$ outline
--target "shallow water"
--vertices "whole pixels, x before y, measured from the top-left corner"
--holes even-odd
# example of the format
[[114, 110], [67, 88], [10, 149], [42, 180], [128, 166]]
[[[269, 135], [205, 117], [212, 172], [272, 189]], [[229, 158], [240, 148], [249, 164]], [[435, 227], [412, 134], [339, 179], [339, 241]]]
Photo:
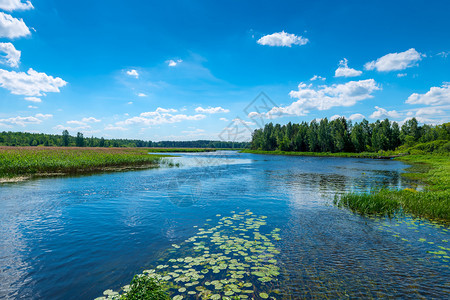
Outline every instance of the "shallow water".
[[[0, 186], [0, 299], [90, 299], [100, 296], [106, 288], [116, 290], [130, 282], [134, 274], [153, 268], [193, 249], [185, 240], [199, 235], [198, 229], [207, 223], [214, 227], [224, 217], [232, 217], [234, 213], [250, 211], [257, 216], [267, 216], [265, 233], [278, 227], [281, 240], [273, 242], [278, 252], [274, 258], [280, 274], [272, 281], [255, 285], [255, 298], [263, 291], [278, 299], [379, 297], [418, 298], [448, 298], [450, 292], [449, 243], [449, 227], [408, 217], [390, 220], [362, 217], [331, 205], [334, 194], [349, 191], [367, 191], [375, 187], [406, 188], [409, 184], [400, 176], [405, 165], [396, 161], [344, 158], [269, 156], [229, 152], [176, 154], [175, 162], [181, 163], [181, 167], [104, 174], [76, 177], [46, 178]], [[174, 249], [173, 244], [180, 245], [181, 249]]]

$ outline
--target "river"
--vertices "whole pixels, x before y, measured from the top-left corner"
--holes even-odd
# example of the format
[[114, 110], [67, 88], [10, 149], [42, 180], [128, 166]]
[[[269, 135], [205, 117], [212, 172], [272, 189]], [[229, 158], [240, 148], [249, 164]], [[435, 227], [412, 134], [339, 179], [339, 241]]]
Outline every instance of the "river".
[[[450, 232], [448, 226], [407, 216], [390, 219], [363, 217], [332, 205], [334, 194], [352, 191], [369, 191], [374, 188], [385, 187], [402, 189], [410, 186], [400, 175], [407, 166], [399, 161], [345, 158], [272, 156], [220, 151], [213, 153], [184, 153], [172, 159], [181, 166], [146, 170], [98, 174], [85, 176], [41, 178], [17, 183], [0, 184], [0, 299], [95, 299], [107, 289], [117, 290], [130, 282], [134, 274], [160, 266], [171, 269], [166, 263], [192, 250], [195, 237], [199, 238], [199, 228], [205, 229], [225, 243], [233, 231], [244, 231], [239, 236], [244, 237], [249, 229], [275, 239], [262, 248], [270, 251], [272, 278], [253, 282], [254, 292], [246, 295], [257, 298], [268, 296], [280, 299], [323, 298], [448, 298], [450, 291]], [[218, 270], [195, 283], [204, 286], [225, 271]], [[211, 256], [216, 250], [213, 242], [208, 248], [191, 253]], [[240, 248], [239, 253], [224, 251], [237, 260], [251, 249]], [[244, 267], [238, 278], [252, 279]], [[227, 229], [227, 234], [220, 232], [232, 220], [236, 224]], [[228, 266], [240, 270], [238, 262]], [[183, 299], [195, 299], [196, 295], [190, 294]]]

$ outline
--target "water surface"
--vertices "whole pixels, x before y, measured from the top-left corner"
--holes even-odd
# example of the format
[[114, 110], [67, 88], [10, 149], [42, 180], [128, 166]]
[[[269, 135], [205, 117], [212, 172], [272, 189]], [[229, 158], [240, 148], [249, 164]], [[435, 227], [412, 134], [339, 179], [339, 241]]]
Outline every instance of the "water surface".
[[180, 168], [166, 168], [75, 177], [46, 178], [13, 184], [0, 184], [0, 299], [91, 299], [102, 295], [103, 290], [111, 288], [116, 290], [129, 283], [135, 273], [154, 268], [167, 258], [168, 250], [197, 234], [198, 226], [221, 221], [217, 215], [232, 216], [234, 212], [250, 211], [259, 216], [266, 216], [267, 230], [280, 229], [276, 258], [280, 273], [276, 280], [277, 298], [342, 298], [349, 297], [448, 298], [450, 290], [450, 274], [448, 254], [450, 250], [448, 226], [408, 217], [390, 220], [363, 217], [334, 207], [331, 202], [335, 194], [350, 191], [368, 191], [375, 187], [405, 188], [409, 185], [400, 175], [406, 166], [398, 161], [344, 158], [270, 156], [228, 152], [212, 153], [186, 153], [173, 160], [182, 164]]

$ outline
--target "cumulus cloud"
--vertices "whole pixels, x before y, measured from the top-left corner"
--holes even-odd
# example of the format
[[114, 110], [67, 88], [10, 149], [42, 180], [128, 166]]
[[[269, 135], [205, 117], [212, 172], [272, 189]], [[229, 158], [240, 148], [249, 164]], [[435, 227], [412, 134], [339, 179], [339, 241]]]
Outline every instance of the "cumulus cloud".
[[30, 105], [29, 104], [28, 108], [32, 109], [36, 109], [39, 107]]
[[418, 109], [416, 112], [416, 116], [434, 116], [441, 115], [445, 113], [444, 110], [434, 107], [425, 107]]
[[309, 80], [311, 81], [320, 80], [325, 81], [326, 79], [326, 78], [321, 76], [315, 75]]
[[97, 123], [102, 121], [93, 117], [84, 117], [83, 119], [82, 117], [82, 122], [89, 123]]
[[353, 114], [348, 117], [346, 117], [342, 115], [332, 115], [334, 116], [330, 117], [330, 120], [334, 120], [343, 117], [348, 120], [352, 121], [357, 120], [361, 120], [365, 118], [365, 116], [359, 113], [355, 113], [357, 114]]
[[333, 107], [342, 106], [346, 106], [346, 107], [354, 105], [359, 101], [365, 100], [373, 97], [372, 93], [381, 89], [372, 78], [367, 80], [351, 81], [344, 84], [322, 85], [315, 88], [310, 84], [300, 83], [297, 91], [292, 91], [288, 94], [293, 98], [299, 99], [288, 106], [282, 107], [273, 107], [269, 112], [261, 114], [252, 111], [248, 116], [251, 118], [256, 116], [260, 116], [270, 118], [286, 115], [299, 116], [305, 116], [312, 110], [327, 110]]
[[133, 69], [132, 70], [126, 71], [126, 74], [130, 76], [132, 76], [136, 78], [139, 78], [139, 72], [138, 74], [137, 70]]
[[8, 11], [21, 10], [25, 10], [34, 9], [34, 7], [30, 1], [23, 2], [20, 0], [0, 0], [0, 9]]
[[388, 111], [386, 109], [376, 106], [375, 107], [376, 111], [373, 112], [370, 116], [370, 118], [376, 119], [395, 118], [399, 118], [402, 116], [396, 110]]
[[39, 73], [34, 70], [30, 68], [27, 73], [23, 72], [7, 71], [0, 68], [0, 86], [4, 88], [9, 90], [12, 94], [28, 96], [42, 96], [47, 92], [60, 92], [59, 88], [64, 86], [68, 83], [62, 79], [58, 77], [55, 78], [44, 73]]
[[219, 113], [229, 113], [230, 111], [229, 109], [225, 109], [221, 107], [210, 107], [206, 108], [198, 107], [194, 110], [197, 112], [202, 113], [214, 114]]
[[406, 51], [398, 53], [390, 53], [379, 58], [375, 61], [368, 62], [364, 66], [366, 70], [375, 70], [385, 72], [403, 70], [410, 67], [416, 66], [418, 61], [420, 61], [425, 55], [418, 52], [413, 48]]
[[38, 103], [41, 103], [42, 101], [40, 98], [36, 97], [25, 97], [24, 99], [27, 101]]
[[423, 94], [414, 93], [407, 98], [406, 103], [410, 104], [414, 104], [437, 105], [445, 105], [450, 104], [450, 83], [445, 83], [440, 87], [431, 87], [427, 93]]
[[308, 39], [301, 36], [298, 36], [294, 34], [290, 34], [283, 31], [281, 32], [275, 33], [261, 37], [257, 42], [258, 44], [262, 45], [275, 46], [290, 47], [293, 45], [304, 45], [310, 41]]
[[345, 58], [339, 62], [339, 66], [335, 71], [335, 77], [353, 77], [360, 76], [362, 73], [363, 72], [352, 68], [349, 68], [348, 65], [348, 60]]
[[0, 43], [0, 63], [3, 64], [7, 65], [11, 67], [18, 67], [20, 60], [21, 55], [21, 51], [15, 49], [14, 45], [11, 43]]
[[124, 121], [117, 122], [116, 125], [120, 126], [138, 124], [149, 126], [176, 123], [184, 121], [196, 121], [204, 119], [207, 115], [200, 114], [192, 115], [180, 114], [176, 114], [177, 110], [175, 109], [166, 109], [159, 107], [154, 111], [148, 112], [144, 112], [137, 116], [128, 119]]
[[61, 125], [56, 125], [58, 126], [53, 127], [54, 129], [59, 130], [75, 131], [79, 131], [84, 130], [91, 129], [91, 126], [87, 125], [83, 126], [73, 127]]
[[37, 114], [34, 116], [30, 116], [24, 117], [20, 116], [2, 119], [0, 119], [0, 124], [2, 124], [8, 126], [20, 125], [20, 126], [24, 127], [29, 124], [38, 124], [42, 123], [43, 120], [53, 117], [53, 115], [49, 114]]
[[147, 97], [147, 95], [143, 93], [139, 93], [138, 96], [139, 97]]
[[353, 114], [348, 117], [349, 120], [353, 121], [357, 120], [361, 120], [365, 118], [365, 116], [359, 113], [355, 113], [357, 114]]
[[166, 63], [167, 63], [169, 67], [174, 67], [178, 65], [180, 63], [184, 61], [180, 59], [177, 60], [167, 60]]
[[119, 131], [125, 131], [129, 129], [119, 126], [115, 126], [112, 124], [108, 124], [104, 129], [104, 130]]
[[219, 120], [224, 121], [230, 121], [226, 118], [222, 118], [224, 117], [220, 118]]
[[4, 37], [13, 39], [14, 38], [23, 37], [29, 35], [30, 33], [29, 29], [22, 19], [17, 19], [8, 14], [2, 13], [4, 12], [0, 12], [0, 37]]

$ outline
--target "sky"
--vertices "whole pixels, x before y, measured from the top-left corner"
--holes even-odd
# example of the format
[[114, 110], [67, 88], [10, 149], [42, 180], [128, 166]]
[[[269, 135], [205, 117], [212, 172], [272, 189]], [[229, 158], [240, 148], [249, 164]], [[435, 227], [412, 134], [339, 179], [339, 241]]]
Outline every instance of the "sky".
[[117, 1], [0, 0], [0, 131], [20, 131], [59, 134], [66, 129], [73, 135], [80, 131], [86, 136], [151, 140], [195, 140], [202, 139], [244, 141], [249, 139], [253, 130], [271, 122], [283, 124], [325, 118], [332, 119], [343, 116], [355, 122], [388, 118], [401, 124], [414, 116], [422, 123], [439, 124], [450, 120], [450, 1], [324, 1], [205, 1]]

